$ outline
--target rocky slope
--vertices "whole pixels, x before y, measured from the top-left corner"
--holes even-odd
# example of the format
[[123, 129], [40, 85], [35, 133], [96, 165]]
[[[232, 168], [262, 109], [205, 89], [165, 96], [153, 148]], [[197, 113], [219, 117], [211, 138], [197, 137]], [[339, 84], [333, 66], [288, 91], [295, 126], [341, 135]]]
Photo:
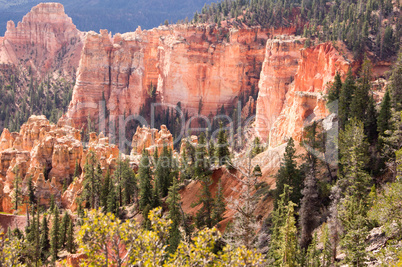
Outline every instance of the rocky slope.
[[269, 142], [270, 146], [274, 147], [284, 142], [287, 138], [292, 137], [298, 141], [301, 140], [303, 125], [314, 120], [318, 120], [327, 116], [325, 94], [327, 93], [328, 83], [332, 82], [337, 70], [343, 77], [352, 64], [338, 52], [330, 42], [304, 49], [302, 40], [293, 36], [287, 36], [282, 39], [267, 41], [266, 54], [259, 84], [259, 94], [257, 102], [256, 129], [261, 138]]
[[0, 37], [0, 64], [9, 66], [8, 67], [21, 65], [29, 67], [41, 77], [48, 73], [57, 72], [66, 76], [74, 76], [81, 55], [83, 34], [76, 27], [68, 16], [64, 12], [64, 8], [61, 4], [55, 3], [43, 3], [34, 7], [17, 25], [12, 21], [7, 22], [7, 30], [4, 37]]

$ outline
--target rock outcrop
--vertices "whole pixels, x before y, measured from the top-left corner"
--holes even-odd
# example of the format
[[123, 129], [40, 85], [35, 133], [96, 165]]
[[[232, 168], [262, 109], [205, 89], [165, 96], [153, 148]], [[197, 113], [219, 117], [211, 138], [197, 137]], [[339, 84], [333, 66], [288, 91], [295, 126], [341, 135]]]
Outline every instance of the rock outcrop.
[[178, 102], [191, 114], [197, 114], [200, 101], [202, 104], [201, 114], [205, 115], [214, 114], [223, 105], [231, 104], [241, 92], [250, 92], [252, 86], [256, 86], [258, 82], [265, 50], [265, 42], [269, 35], [268, 30], [254, 29], [219, 29], [209, 26], [174, 25], [169, 27], [163, 26], [147, 31], [138, 29], [134, 32], [116, 35], [112, 37], [106, 30], [99, 33], [90, 32], [86, 35], [76, 83], [72, 99], [67, 114], [73, 125], [80, 127], [86, 124], [88, 116], [93, 121], [98, 121], [98, 115], [103, 113], [102, 107], [104, 102], [109, 118], [120, 115], [139, 114], [141, 107], [149, 96], [149, 89], [151, 84], [156, 87], [156, 101], [163, 104], [165, 109], [175, 107]]
[[152, 129], [148, 127], [137, 127], [136, 133], [134, 135], [132, 141], [132, 155], [140, 155], [145, 148], [149, 153], [151, 156], [156, 149], [160, 155], [162, 151], [164, 146], [165, 145], [173, 151], [173, 144], [174, 140], [172, 135], [165, 125], [162, 125], [160, 132], [156, 129]]
[[22, 63], [27, 67], [30, 67], [32, 71], [42, 77], [49, 73], [56, 71], [70, 77], [74, 76], [80, 58], [83, 43], [82, 41], [84, 34], [79, 31], [68, 16], [64, 12], [64, 6], [58, 3], [41, 3], [33, 8], [15, 27], [14, 21], [9, 21], [7, 25], [7, 30], [4, 37], [0, 38], [0, 64], [12, 66], [16, 66]]
[[328, 111], [326, 107], [326, 101], [324, 97], [327, 92], [328, 83], [332, 82], [337, 71], [344, 77], [351, 65], [330, 43], [326, 43], [303, 49], [301, 41], [294, 37], [287, 37], [282, 40], [275, 40], [267, 43], [266, 57], [264, 61], [259, 88], [260, 89], [257, 104], [256, 129], [260, 137], [269, 142], [270, 147], [274, 147], [285, 142], [287, 138], [292, 137], [298, 141], [301, 141], [303, 125], [312, 121], [321, 119], [328, 115]]
[[[75, 200], [81, 189], [80, 181], [80, 177], [73, 177], [75, 166], [78, 163], [83, 169], [88, 151], [94, 151], [101, 164], [102, 168], [106, 169], [107, 167], [113, 170], [115, 161], [119, 154], [118, 148], [114, 145], [109, 145], [108, 139], [101, 135], [98, 137], [93, 132], [89, 143], [86, 147], [81, 141], [81, 136], [80, 131], [67, 126], [50, 124], [48, 120], [43, 116], [31, 116], [28, 120], [21, 128], [20, 133], [11, 133], [5, 128], [1, 136], [0, 161], [0, 186], [2, 193], [0, 211], [9, 212], [13, 211], [12, 198], [14, 191], [14, 181], [17, 175], [21, 178], [21, 184], [22, 194], [25, 198], [27, 194], [27, 182], [31, 178], [35, 189], [35, 194], [37, 199], [41, 205], [48, 205], [52, 194], [57, 202], [65, 208], [74, 208]], [[65, 184], [69, 185], [66, 191], [62, 192]], [[25, 207], [21, 204], [20, 211], [23, 211]]]

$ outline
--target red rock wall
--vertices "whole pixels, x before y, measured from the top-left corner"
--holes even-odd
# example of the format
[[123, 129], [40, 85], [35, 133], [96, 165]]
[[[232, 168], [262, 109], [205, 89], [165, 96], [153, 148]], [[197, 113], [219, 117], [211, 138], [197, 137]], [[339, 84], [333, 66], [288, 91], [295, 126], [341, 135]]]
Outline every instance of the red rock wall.
[[230, 104], [241, 92], [250, 91], [252, 84], [257, 84], [265, 51], [265, 41], [268, 37], [268, 31], [257, 29], [230, 30], [224, 29], [220, 31], [214, 28], [178, 25], [169, 27], [163, 26], [147, 31], [142, 31], [138, 29], [134, 32], [116, 35], [112, 38], [105, 30], [100, 33], [89, 32], [86, 36], [75, 88], [70, 106], [67, 115], [75, 126], [80, 126], [86, 123], [88, 115], [96, 121], [99, 110], [99, 101], [105, 98], [109, 115], [138, 114], [141, 106], [148, 96], [148, 90], [151, 83], [157, 87], [158, 102], [175, 105], [179, 102], [191, 113], [197, 113], [201, 96], [203, 103], [202, 114], [207, 115], [212, 111], [213, 115], [222, 104]]
[[33, 71], [41, 77], [43, 77], [48, 73], [56, 71], [70, 77], [74, 75], [81, 55], [83, 34], [76, 28], [71, 19], [65, 14], [63, 5], [56, 3], [42, 3], [32, 8], [32, 9], [16, 27], [13, 21], [9, 21], [7, 25], [7, 30], [4, 37], [0, 38], [0, 64], [12, 65], [16, 66], [22, 63], [27, 66], [31, 67]]
[[[287, 39], [275, 41], [277, 43], [274, 47], [269, 41], [267, 44], [267, 50], [259, 85], [259, 94], [257, 102], [257, 108], [256, 129], [261, 138], [265, 140], [269, 140], [269, 145], [274, 147], [285, 142], [287, 138], [292, 137], [300, 142], [302, 135], [302, 130], [305, 124], [312, 121], [324, 118], [328, 113], [324, 96], [327, 92], [328, 83], [332, 82], [337, 70], [342, 75], [347, 74], [350, 64], [329, 42], [301, 50], [301, 44], [289, 46], [289, 43], [295, 42], [294, 37], [288, 37]], [[274, 49], [278, 47], [282, 49]]]

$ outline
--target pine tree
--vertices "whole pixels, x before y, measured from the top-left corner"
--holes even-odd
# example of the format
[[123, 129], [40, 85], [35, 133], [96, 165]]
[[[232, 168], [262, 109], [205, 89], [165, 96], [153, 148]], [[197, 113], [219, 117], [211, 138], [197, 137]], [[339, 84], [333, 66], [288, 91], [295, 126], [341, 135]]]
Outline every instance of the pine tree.
[[338, 71], [336, 74], [334, 78], [334, 81], [329, 89], [328, 94], [328, 103], [330, 103], [334, 101], [339, 100], [340, 93], [342, 88], [342, 84], [341, 77]]
[[294, 210], [295, 204], [288, 200], [292, 190], [288, 185], [285, 185], [282, 193], [279, 198], [277, 206], [272, 213], [272, 223], [273, 225], [271, 238], [270, 249], [268, 255], [271, 260], [273, 260], [273, 266], [297, 266], [297, 257], [299, 254], [297, 243], [297, 236], [296, 221], [294, 215]]
[[179, 230], [179, 226], [181, 222], [180, 205], [180, 194], [178, 193], [179, 189], [177, 182], [177, 178], [174, 177], [172, 186], [169, 189], [168, 197], [166, 201], [168, 205], [169, 211], [169, 218], [172, 222], [172, 223], [169, 235], [169, 242], [168, 240], [169, 245], [168, 250], [171, 254], [175, 252], [180, 242], [181, 238], [181, 234]]
[[208, 152], [210, 163], [210, 165], [214, 165], [216, 161], [216, 158], [215, 153], [216, 153], [215, 149], [214, 140], [212, 139], [210, 139]]
[[107, 199], [107, 212], [109, 212], [113, 214], [117, 214], [118, 207], [117, 202], [118, 204], [117, 198], [116, 189], [111, 180], [110, 182], [109, 189], [109, 193]]
[[84, 167], [83, 195], [85, 199], [89, 205], [89, 207], [93, 209], [97, 209], [100, 203], [101, 185], [102, 172], [100, 164], [97, 159], [94, 151], [90, 151], [87, 156], [86, 163]]
[[262, 146], [260, 141], [259, 137], [257, 137], [254, 139], [253, 146], [252, 155], [255, 156], [261, 153], [262, 152], [263, 152]]
[[395, 62], [390, 79], [391, 83], [390, 84], [390, 90], [393, 107], [396, 111], [402, 111], [402, 51], [401, 51], [398, 58], [397, 62]]
[[78, 158], [75, 163], [75, 168], [73, 176], [75, 178], [80, 176], [80, 167], [78, 162]]
[[122, 165], [122, 184], [124, 189], [122, 198], [123, 204], [128, 205], [132, 203], [134, 201], [137, 190], [137, 185], [134, 171], [131, 168], [128, 159], [126, 159], [121, 163]]
[[198, 228], [202, 228], [204, 226], [208, 226], [206, 227], [212, 228], [213, 224], [212, 216], [214, 200], [213, 201], [212, 195], [209, 189], [209, 187], [212, 183], [211, 179], [209, 175], [199, 177], [198, 180], [201, 184], [201, 191], [199, 196], [198, 201], [193, 203], [192, 206], [193, 207], [200, 205], [202, 205], [200, 209], [198, 211], [196, 215], [196, 224]]
[[369, 159], [368, 156], [368, 145], [364, 131], [362, 122], [352, 119], [350, 123], [347, 125], [345, 130], [340, 132], [339, 141], [340, 154], [341, 176], [338, 183], [345, 195], [351, 195], [356, 194], [361, 197], [363, 197], [367, 195], [371, 186], [370, 183], [370, 177], [365, 170]]
[[65, 212], [61, 222], [60, 229], [59, 238], [60, 236], [59, 243], [59, 247], [61, 248], [65, 248], [67, 240], [67, 234], [70, 221], [70, 217], [67, 212]]
[[317, 180], [314, 174], [313, 168], [311, 169], [304, 181], [304, 188], [302, 192], [303, 196], [301, 200], [301, 205], [299, 213], [300, 217], [299, 219], [301, 228], [300, 241], [300, 247], [305, 250], [308, 248], [312, 240], [312, 234], [314, 230], [318, 225], [319, 219], [319, 212], [320, 202], [318, 193]]
[[390, 93], [388, 89], [385, 94], [381, 103], [381, 106], [380, 111], [378, 117], [378, 131], [380, 136], [383, 137], [385, 136], [385, 132], [391, 128], [391, 119], [392, 115], [391, 110], [391, 102]]
[[147, 206], [151, 206], [152, 204], [152, 190], [153, 188], [151, 182], [152, 179], [150, 165], [148, 151], [144, 150], [141, 157], [138, 174], [139, 176], [139, 198], [140, 196], [139, 202], [139, 206], [140, 210], [144, 211]]
[[345, 263], [349, 264], [353, 266], [363, 266], [367, 259], [368, 253], [366, 250], [367, 245], [365, 241], [369, 233], [368, 229], [367, 214], [367, 206], [364, 200], [359, 197], [356, 194], [351, 196], [346, 197], [341, 204], [340, 211], [340, 217], [342, 224], [344, 228], [344, 234], [341, 240], [341, 245], [346, 249], [346, 254]]
[[169, 187], [172, 185], [171, 177], [171, 173], [172, 157], [170, 152], [166, 144], [164, 144], [163, 147], [162, 153], [157, 163], [155, 171], [155, 181], [157, 181], [159, 194], [162, 198], [167, 196]]
[[209, 160], [207, 156], [207, 153], [205, 135], [201, 132], [198, 142], [195, 155], [196, 155], [195, 161], [194, 174], [195, 177], [203, 179], [203, 177], [204, 177], [211, 174]]
[[108, 197], [110, 190], [111, 178], [110, 174], [110, 170], [108, 167], [107, 172], [104, 181], [102, 185], [101, 194], [101, 199], [100, 203], [104, 211], [107, 211], [107, 207]]
[[41, 226], [40, 246], [41, 256], [42, 262], [43, 262], [48, 258], [50, 249], [49, 232], [49, 230], [46, 216], [43, 216]]
[[356, 89], [355, 80], [351, 69], [348, 70], [347, 76], [344, 83], [343, 83], [339, 98], [339, 107], [338, 111], [339, 117], [339, 122], [341, 129], [344, 129], [351, 115], [351, 106], [352, 96], [353, 96]]
[[220, 125], [220, 129], [218, 133], [217, 147], [216, 150], [216, 156], [218, 160], [219, 166], [231, 164], [230, 163], [230, 159], [229, 144], [227, 138], [226, 133], [223, 128], [222, 123]]
[[275, 205], [276, 206], [281, 194], [283, 193], [284, 187], [286, 184], [293, 188], [292, 192], [289, 199], [291, 201], [297, 205], [300, 201], [301, 197], [302, 197], [301, 192], [303, 181], [301, 173], [299, 169], [295, 160], [295, 154], [296, 152], [294, 142], [292, 138], [290, 138], [287, 144], [283, 160], [282, 161], [281, 166], [277, 174], [276, 179]]
[[36, 204], [35, 190], [33, 185], [32, 182], [32, 176], [30, 176], [28, 180], [28, 199], [30, 204], [32, 205]]
[[69, 220], [69, 224], [67, 234], [67, 241], [66, 248], [69, 253], [74, 253], [75, 249], [74, 240], [74, 229], [73, 220]]
[[20, 174], [19, 168], [18, 166], [14, 169], [15, 177], [13, 183], [13, 192], [12, 203], [14, 203], [14, 210], [17, 211], [22, 201], [22, 191], [21, 186], [22, 180]]
[[51, 254], [51, 258], [53, 263], [55, 263], [57, 261], [58, 255], [57, 256], [59, 249], [60, 245], [59, 240], [60, 240], [59, 231], [59, 210], [57, 206], [54, 208], [53, 215], [52, 227], [51, 232], [50, 243], [51, 249], [50, 247]]
[[219, 179], [218, 186], [217, 194], [216, 194], [214, 203], [213, 207], [213, 211], [212, 216], [213, 224], [215, 224], [223, 220], [223, 215], [226, 210], [226, 205], [224, 201], [223, 189], [222, 186], [221, 179]]

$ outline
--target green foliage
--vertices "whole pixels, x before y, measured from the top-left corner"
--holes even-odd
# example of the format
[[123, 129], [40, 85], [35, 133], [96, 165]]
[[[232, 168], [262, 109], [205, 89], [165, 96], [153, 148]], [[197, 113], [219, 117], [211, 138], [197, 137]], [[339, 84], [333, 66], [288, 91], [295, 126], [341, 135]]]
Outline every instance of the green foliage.
[[152, 205], [153, 199], [152, 189], [153, 189], [151, 182], [152, 178], [150, 164], [149, 156], [148, 152], [144, 149], [140, 162], [138, 175], [139, 177], [139, 206], [140, 210], [145, 211], [145, 208]]
[[289, 201], [289, 196], [292, 192], [292, 188], [287, 185], [284, 185], [283, 192], [278, 200], [277, 206], [272, 213], [272, 225], [273, 223], [270, 247], [268, 255], [272, 261], [273, 259], [272, 266], [298, 266], [298, 256], [300, 253], [297, 242], [297, 234], [296, 221], [294, 215], [294, 209], [296, 205], [291, 201]]
[[380, 111], [378, 117], [378, 131], [380, 136], [384, 136], [386, 133], [386, 131], [390, 130], [391, 124], [391, 119], [392, 115], [391, 108], [391, 100], [389, 91], [387, 90], [385, 94], [381, 103], [381, 106]]
[[371, 178], [365, 170], [368, 163], [368, 145], [364, 131], [363, 123], [354, 119], [352, 119], [350, 123], [347, 125], [345, 131], [341, 130], [339, 138], [341, 173], [338, 183], [346, 196], [350, 196], [355, 194], [362, 198], [368, 195], [371, 181]]
[[172, 222], [172, 224], [169, 233], [169, 245], [168, 250], [171, 254], [175, 252], [180, 242], [181, 238], [181, 234], [179, 228], [179, 226], [182, 220], [180, 210], [181, 210], [180, 197], [179, 190], [176, 177], [174, 177], [172, 186], [169, 189], [168, 197], [166, 201], [168, 205], [169, 211], [169, 218]]
[[220, 129], [218, 133], [218, 138], [217, 142], [216, 155], [219, 165], [230, 165], [230, 159], [229, 144], [228, 142], [226, 133], [224, 129], [223, 128], [222, 123], [220, 126]]
[[277, 203], [284, 191], [285, 185], [287, 185], [293, 188], [292, 192], [290, 194], [289, 200], [298, 205], [302, 196], [301, 191], [303, 182], [303, 178], [295, 160], [295, 155], [296, 151], [294, 142], [292, 138], [290, 138], [287, 144], [283, 160], [282, 159], [281, 166], [276, 177], [275, 207], [277, 207]]
[[223, 220], [224, 219], [223, 215], [226, 210], [226, 205], [224, 200], [223, 189], [221, 181], [221, 179], [219, 179], [218, 185], [218, 189], [216, 194], [213, 206], [213, 210], [212, 215], [213, 224], [215, 224]]
[[334, 81], [328, 91], [328, 103], [330, 103], [334, 101], [339, 100], [340, 93], [342, 88], [342, 83], [340, 74], [337, 72], [334, 78]]
[[355, 80], [351, 69], [349, 69], [345, 81], [342, 86], [339, 98], [339, 111], [338, 109], [339, 122], [341, 129], [345, 129], [347, 123], [349, 118], [351, 117], [351, 106], [352, 98], [356, 89]]
[[89, 151], [86, 159], [86, 163], [84, 167], [83, 193], [83, 196], [87, 204], [91, 208], [97, 209], [100, 205], [101, 189], [101, 182], [103, 177], [101, 167], [99, 162], [94, 151]]
[[402, 237], [402, 212], [401, 208], [402, 198], [402, 183], [399, 181], [390, 183], [385, 186], [384, 190], [378, 197], [375, 201], [373, 206], [368, 214], [369, 218], [384, 227], [386, 233], [388, 237], [396, 237], [398, 239]]
[[59, 224], [59, 210], [57, 206], [54, 209], [53, 213], [52, 228], [51, 230], [50, 245], [51, 259], [54, 264], [57, 260], [58, 258], [58, 254], [60, 247], [60, 243]]

